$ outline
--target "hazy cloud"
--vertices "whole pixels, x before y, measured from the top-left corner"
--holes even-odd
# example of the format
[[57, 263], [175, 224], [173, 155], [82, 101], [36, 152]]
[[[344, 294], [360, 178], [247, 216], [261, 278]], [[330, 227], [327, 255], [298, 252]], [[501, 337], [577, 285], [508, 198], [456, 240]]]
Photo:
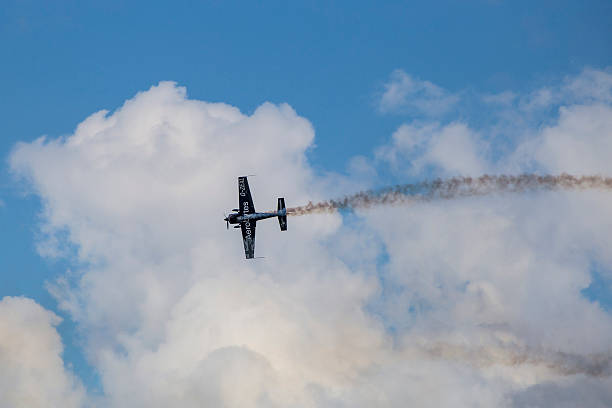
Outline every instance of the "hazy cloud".
[[413, 174], [417, 174], [432, 166], [440, 170], [442, 174], [480, 175], [487, 171], [487, 163], [482, 159], [486, 149], [486, 143], [480, 139], [476, 132], [463, 123], [451, 123], [447, 125], [442, 125], [436, 122], [431, 123], [415, 123], [401, 125], [393, 134], [391, 143], [378, 149], [375, 154], [377, 159], [386, 161], [396, 170], [407, 170]]
[[384, 90], [378, 102], [378, 106], [381, 112], [386, 113], [400, 112], [401, 113], [412, 113], [421, 114], [427, 116], [437, 116], [446, 113], [459, 101], [459, 97], [447, 91], [441, 87], [428, 81], [416, 79], [402, 70], [397, 69], [392, 73], [389, 80], [384, 86]]
[[[482, 359], [489, 353], [494, 357], [488, 369], [500, 374], [503, 370], [519, 384], [530, 386], [525, 391], [507, 392], [515, 406], [548, 406], [558, 400], [551, 390], [573, 390], [575, 396], [597, 389], [581, 406], [605, 406], [610, 397], [608, 375], [585, 382], [578, 373], [557, 382], [551, 368], [558, 367], [569, 374], [574, 364], [582, 365], [591, 356], [603, 356], [603, 367], [594, 362], [595, 372], [607, 372], [611, 354], [612, 322], [609, 314], [583, 297], [580, 291], [590, 285], [593, 263], [604, 271], [612, 270], [612, 259], [605, 245], [612, 237], [612, 198], [609, 194], [595, 191], [588, 193], [539, 193], [522, 196], [501, 196], [401, 208], [379, 209], [362, 214], [382, 237], [390, 262], [385, 280], [393, 289], [381, 308], [395, 327], [406, 327], [406, 344], [434, 344], [451, 340], [453, 351], [439, 352], [443, 359], [458, 358], [482, 366]], [[499, 122], [476, 129], [464, 123], [444, 125], [433, 122], [415, 122], [402, 125], [394, 134], [390, 142], [378, 150], [377, 158], [392, 165], [401, 174], [416, 176], [457, 174], [472, 175], [473, 168], [499, 174], [536, 170], [543, 173], [612, 174], [612, 164], [605, 158], [612, 154], [612, 129], [609, 92], [600, 92], [611, 77], [608, 72], [587, 70], [575, 78], [568, 78], [557, 86], [525, 96], [504, 95], [504, 115], [499, 116], [506, 133], [520, 135], [510, 150], [490, 154], [490, 134], [498, 131]], [[538, 121], [505, 121], [520, 114], [523, 104], [509, 105], [514, 98], [534, 100], [536, 94], [540, 104], [554, 111], [542, 127]], [[516, 348], [544, 348], [532, 357], [502, 357]], [[461, 129], [462, 138], [446, 139], [449, 128]], [[482, 352], [481, 347], [494, 349], [502, 343], [504, 352]], [[438, 150], [441, 139], [450, 154], [442, 156]], [[465, 352], [463, 347], [478, 347], [476, 352]], [[510, 375], [503, 366], [510, 365], [516, 372]], [[403, 315], [397, 310], [412, 311]], [[562, 355], [561, 363], [553, 362]]]

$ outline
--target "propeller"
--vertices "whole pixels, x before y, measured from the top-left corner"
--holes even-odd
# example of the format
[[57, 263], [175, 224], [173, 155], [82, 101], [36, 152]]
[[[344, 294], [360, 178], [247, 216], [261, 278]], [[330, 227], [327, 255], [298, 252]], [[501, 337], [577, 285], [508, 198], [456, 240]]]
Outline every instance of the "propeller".
[[229, 220], [226, 214], [224, 212], [224, 219], [226, 222], [226, 228], [228, 231], [229, 227]]

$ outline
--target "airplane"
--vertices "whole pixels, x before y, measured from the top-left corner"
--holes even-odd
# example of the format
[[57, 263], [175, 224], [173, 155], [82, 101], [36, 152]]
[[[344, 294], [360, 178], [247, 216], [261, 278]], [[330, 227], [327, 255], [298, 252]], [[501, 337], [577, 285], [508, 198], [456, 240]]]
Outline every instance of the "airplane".
[[281, 231], [287, 231], [287, 213], [285, 205], [284, 198], [278, 198], [277, 212], [271, 212], [257, 213], [255, 210], [247, 178], [247, 176], [238, 177], [239, 208], [231, 210], [233, 213], [224, 218], [228, 230], [230, 224], [237, 224], [233, 228], [241, 228], [242, 235], [246, 259], [250, 259], [254, 258], [255, 242], [255, 235], [256, 221], [274, 217], [278, 217], [278, 219]]

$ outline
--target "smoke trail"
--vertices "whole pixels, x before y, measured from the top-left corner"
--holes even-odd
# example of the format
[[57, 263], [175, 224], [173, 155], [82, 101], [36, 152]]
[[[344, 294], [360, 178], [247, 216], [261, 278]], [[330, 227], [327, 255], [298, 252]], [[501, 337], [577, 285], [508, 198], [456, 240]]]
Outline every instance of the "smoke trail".
[[517, 346], [484, 346], [472, 348], [444, 343], [434, 343], [419, 347], [421, 351], [434, 358], [465, 361], [472, 365], [480, 367], [486, 367], [495, 365], [518, 366], [525, 364], [542, 366], [560, 375], [568, 376], [569, 375], [582, 374], [593, 377], [608, 377], [612, 375], [612, 353], [596, 353], [584, 355], [555, 351], [549, 351]]
[[365, 209], [381, 205], [399, 205], [410, 204], [435, 200], [487, 195], [501, 193], [519, 193], [531, 191], [587, 190], [591, 189], [612, 190], [612, 177], [606, 177], [598, 175], [575, 176], [564, 173], [560, 175], [540, 175], [532, 174], [510, 175], [484, 175], [477, 178], [467, 177], [455, 177], [447, 179], [438, 179], [411, 184], [407, 184], [376, 190], [363, 191], [334, 200], [329, 200], [286, 209], [287, 213], [294, 216], [318, 213], [331, 213], [341, 209]]

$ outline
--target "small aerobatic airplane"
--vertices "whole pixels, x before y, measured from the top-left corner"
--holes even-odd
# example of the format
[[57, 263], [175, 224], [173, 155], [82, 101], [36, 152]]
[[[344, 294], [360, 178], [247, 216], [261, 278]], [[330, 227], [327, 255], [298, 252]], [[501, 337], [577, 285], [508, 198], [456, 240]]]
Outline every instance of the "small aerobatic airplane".
[[241, 228], [246, 259], [250, 259], [254, 258], [256, 221], [274, 217], [278, 217], [281, 231], [287, 231], [287, 214], [284, 201], [284, 198], [278, 198], [278, 203], [277, 212], [259, 213], [255, 212], [255, 210], [248, 183], [247, 177], [238, 177], [239, 209], [233, 209], [233, 213], [224, 218], [228, 229], [230, 224], [240, 224], [233, 227], [236, 228]]

